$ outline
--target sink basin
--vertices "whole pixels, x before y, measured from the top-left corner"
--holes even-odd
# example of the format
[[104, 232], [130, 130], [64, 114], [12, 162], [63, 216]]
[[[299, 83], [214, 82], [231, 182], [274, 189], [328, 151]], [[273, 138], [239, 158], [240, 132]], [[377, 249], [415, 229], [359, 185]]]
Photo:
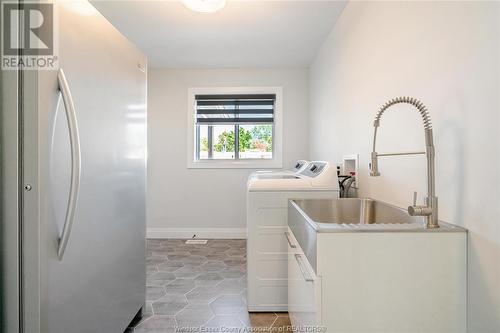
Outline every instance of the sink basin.
[[[410, 216], [406, 210], [377, 200], [366, 198], [343, 198], [339, 199], [314, 199], [290, 200], [290, 211], [289, 215], [295, 215], [308, 224], [317, 232], [370, 231], [419, 231], [432, 232], [455, 231], [464, 231], [462, 228], [440, 221], [440, 228], [432, 229], [427, 229], [424, 218], [416, 216]], [[293, 223], [294, 219], [290, 219], [289, 224]]]
[[385, 232], [422, 233], [467, 232], [464, 228], [440, 221], [439, 228], [427, 229], [424, 218], [409, 216], [406, 210], [374, 199], [364, 198], [341, 198], [339, 199], [312, 199], [290, 200], [288, 211], [288, 225], [304, 253], [315, 271], [316, 264], [317, 238], [326, 233], [349, 233], [370, 232], [381, 233]]
[[422, 223], [422, 217], [411, 217], [405, 210], [382, 202], [371, 199], [346, 198], [342, 199], [295, 200], [295, 204], [315, 223], [355, 224], [397, 223], [399, 224], [416, 223]]

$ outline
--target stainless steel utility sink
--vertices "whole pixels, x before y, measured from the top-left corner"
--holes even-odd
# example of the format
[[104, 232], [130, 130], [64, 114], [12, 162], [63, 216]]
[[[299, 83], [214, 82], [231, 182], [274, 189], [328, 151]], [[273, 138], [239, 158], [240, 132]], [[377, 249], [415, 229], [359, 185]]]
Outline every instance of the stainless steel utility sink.
[[[314, 199], [294, 200], [290, 201], [290, 210], [289, 215], [297, 215], [296, 222], [301, 219], [308, 223], [316, 232], [368, 231], [402, 231], [406, 230], [413, 231], [461, 231], [464, 229], [443, 222], [442, 228], [432, 229], [426, 229], [425, 220], [421, 217], [409, 215], [406, 210], [380, 201], [367, 198], [343, 198], [341, 199]], [[289, 224], [293, 224], [294, 219], [289, 219]]]
[[316, 256], [318, 235], [326, 233], [373, 232], [422, 232], [426, 233], [455, 232], [467, 232], [464, 228], [440, 221], [439, 228], [427, 228], [424, 217], [415, 217], [409, 216], [406, 210], [380, 201], [366, 198], [342, 198], [338, 199], [306, 199], [289, 201], [288, 218], [288, 224], [298, 243], [316, 272]]
[[296, 200], [295, 202], [306, 215], [312, 220], [317, 223], [355, 224], [395, 223], [403, 224], [404, 223], [417, 223], [422, 222], [422, 217], [412, 217], [403, 209], [378, 201], [370, 199], [346, 198], [345, 199], [305, 200]]

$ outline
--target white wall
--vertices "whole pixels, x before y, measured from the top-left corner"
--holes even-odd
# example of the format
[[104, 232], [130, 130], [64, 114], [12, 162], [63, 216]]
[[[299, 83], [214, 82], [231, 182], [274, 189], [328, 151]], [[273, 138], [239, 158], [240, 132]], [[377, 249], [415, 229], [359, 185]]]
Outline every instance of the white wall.
[[296, 160], [308, 156], [308, 69], [264, 69], [182, 70], [151, 69], [148, 74], [148, 191], [147, 222], [149, 236], [190, 236], [195, 232], [201, 236], [228, 237], [243, 236], [246, 225], [246, 181], [251, 169], [187, 169], [187, 137], [188, 87], [208, 87], [283, 86], [283, 166], [288, 167]]
[[[361, 153], [360, 181], [361, 195], [384, 200], [405, 207], [410, 203], [413, 190], [418, 190], [421, 198], [425, 195], [425, 160], [424, 156], [408, 157], [389, 157], [380, 160], [381, 178], [368, 178], [368, 162], [373, 130], [372, 124], [375, 113], [385, 101], [396, 96], [407, 95], [419, 98], [428, 106], [433, 121], [437, 156], [437, 192], [440, 202], [440, 219], [469, 228], [469, 332], [500, 332], [500, 276], [499, 145], [499, 61], [499, 4], [492, 2], [349, 2], [336, 26], [322, 47], [311, 68], [310, 81], [311, 118], [310, 123], [310, 157], [338, 161], [345, 153]], [[424, 139], [422, 126], [418, 113], [405, 106], [396, 106], [386, 112], [382, 118], [378, 152], [390, 152], [423, 148]]]

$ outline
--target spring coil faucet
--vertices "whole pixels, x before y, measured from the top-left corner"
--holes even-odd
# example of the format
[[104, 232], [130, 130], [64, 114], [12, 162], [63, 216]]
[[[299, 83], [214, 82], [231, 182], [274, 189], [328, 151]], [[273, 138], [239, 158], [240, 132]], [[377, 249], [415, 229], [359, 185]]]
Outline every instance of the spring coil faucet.
[[[374, 126], [373, 147], [371, 155], [370, 172], [370, 176], [376, 177], [381, 175], [378, 168], [378, 157], [425, 154], [427, 161], [427, 196], [425, 199], [425, 205], [421, 206], [416, 204], [417, 200], [417, 193], [414, 191], [413, 205], [408, 207], [408, 214], [412, 216], [426, 216], [426, 228], [439, 228], [438, 219], [438, 199], [435, 194], [435, 150], [433, 140], [433, 132], [431, 119], [427, 109], [422, 102], [414, 98], [408, 97], [397, 97], [386, 102], [380, 109], [375, 117]], [[401, 103], [410, 104], [416, 108], [422, 117], [425, 133], [426, 151], [410, 152], [388, 153], [381, 154], [376, 152], [376, 145], [377, 131], [380, 126], [380, 119], [384, 112], [390, 107]]]

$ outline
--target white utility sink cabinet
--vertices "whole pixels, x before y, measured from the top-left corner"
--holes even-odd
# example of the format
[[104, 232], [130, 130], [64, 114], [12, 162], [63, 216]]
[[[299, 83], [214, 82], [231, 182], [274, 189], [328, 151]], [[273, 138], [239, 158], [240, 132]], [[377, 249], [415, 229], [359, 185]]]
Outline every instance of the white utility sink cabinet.
[[344, 229], [326, 232], [315, 231], [312, 223], [305, 223], [303, 214], [291, 205], [289, 210], [288, 247], [288, 308], [292, 324], [299, 331], [310, 332], [323, 326], [323, 332], [375, 332], [379, 333], [426, 332], [453, 333], [466, 332], [467, 248], [467, 232], [463, 232], [387, 231], [351, 231]]

